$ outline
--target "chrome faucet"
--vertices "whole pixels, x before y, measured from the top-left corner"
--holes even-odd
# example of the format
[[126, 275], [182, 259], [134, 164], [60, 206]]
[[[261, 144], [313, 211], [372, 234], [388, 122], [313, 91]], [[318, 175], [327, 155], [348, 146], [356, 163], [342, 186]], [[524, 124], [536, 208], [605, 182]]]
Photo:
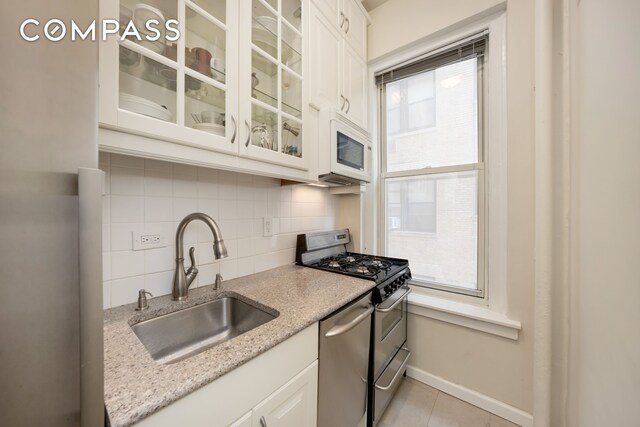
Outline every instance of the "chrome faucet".
[[195, 248], [191, 247], [189, 251], [189, 256], [191, 260], [191, 265], [185, 272], [184, 265], [183, 238], [186, 227], [194, 220], [200, 220], [209, 226], [213, 234], [213, 247], [215, 259], [227, 258], [227, 250], [221, 235], [219, 227], [211, 217], [202, 213], [193, 213], [186, 216], [178, 225], [176, 237], [176, 268], [174, 278], [172, 296], [172, 300], [177, 301], [181, 301], [186, 299], [188, 295], [188, 289], [198, 273], [198, 269], [196, 267], [194, 254]]

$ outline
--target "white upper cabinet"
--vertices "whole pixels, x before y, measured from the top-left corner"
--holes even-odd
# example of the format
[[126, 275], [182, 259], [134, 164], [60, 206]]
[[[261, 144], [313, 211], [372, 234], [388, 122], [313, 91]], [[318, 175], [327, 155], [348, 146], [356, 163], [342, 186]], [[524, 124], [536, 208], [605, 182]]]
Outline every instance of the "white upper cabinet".
[[302, 18], [303, 4], [301, 0], [245, 0], [240, 3], [241, 36], [240, 41], [240, 117], [242, 125], [240, 143], [240, 155], [254, 159], [306, 169], [308, 153], [303, 145], [305, 107], [307, 104], [304, 83], [303, 44], [303, 22]]
[[[342, 113], [368, 133], [368, 97], [366, 51], [367, 16], [361, 5], [354, 0], [342, 0], [335, 2], [328, 0], [315, 0], [311, 7], [309, 39], [309, 79], [309, 102], [316, 109], [334, 108]], [[338, 5], [337, 18], [333, 12], [333, 5]]]
[[[118, 132], [101, 132], [100, 149], [123, 153], [299, 180], [315, 179], [310, 162], [316, 158], [308, 148], [303, 125], [308, 104], [305, 71], [308, 65], [303, 55], [303, 10], [308, 9], [308, 0], [143, 0], [100, 0], [100, 15], [104, 20], [120, 16], [120, 34], [111, 37], [100, 45], [100, 128], [146, 137], [118, 136]], [[129, 22], [134, 23], [142, 39], [124, 33]], [[147, 30], [145, 25], [151, 18], [158, 21], [157, 30]], [[154, 41], [147, 40], [158, 33], [160, 37]]]
[[309, 69], [309, 86], [311, 101], [317, 108], [337, 105], [342, 93], [341, 83], [342, 79], [340, 68], [340, 57], [342, 36], [323, 14], [319, 13], [313, 8], [310, 19], [309, 45], [311, 65]]
[[342, 110], [352, 121], [367, 130], [368, 105], [367, 76], [367, 64], [355, 51], [352, 47], [343, 41], [342, 58], [343, 63], [342, 67], [343, 73], [343, 94], [345, 100], [345, 104]]
[[342, 23], [342, 18], [345, 20], [341, 27], [345, 35], [345, 38], [349, 44], [353, 47], [354, 51], [364, 59], [366, 59], [367, 55], [366, 51], [367, 47], [367, 30], [368, 24], [367, 17], [363, 10], [362, 3], [358, 0], [342, 0], [342, 12], [345, 17], [340, 17]]
[[[237, 60], [238, 41], [237, 3], [233, 1], [213, 0], [180, 1], [176, 0], [149, 0], [147, 4], [132, 0], [100, 1], [101, 15], [105, 17], [119, 16], [121, 24], [120, 40], [115, 37], [100, 45], [100, 122], [103, 127], [113, 128], [209, 150], [236, 152], [238, 103]], [[157, 27], [161, 37], [155, 41], [148, 41], [146, 35], [155, 35], [142, 30], [149, 19], [155, 19], [161, 23]], [[122, 32], [129, 21], [133, 22], [140, 31], [141, 41], [134, 35], [122, 38]], [[166, 28], [171, 19], [177, 21], [171, 28], [178, 30], [182, 36], [176, 39], [173, 31]]]

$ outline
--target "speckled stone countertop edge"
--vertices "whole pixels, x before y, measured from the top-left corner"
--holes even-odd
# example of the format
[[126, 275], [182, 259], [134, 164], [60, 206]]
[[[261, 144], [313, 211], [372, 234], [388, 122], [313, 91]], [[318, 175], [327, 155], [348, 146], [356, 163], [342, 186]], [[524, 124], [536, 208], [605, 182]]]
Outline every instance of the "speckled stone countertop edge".
[[[150, 309], [142, 312], [134, 311], [135, 303], [106, 310], [104, 315], [105, 349], [105, 401], [113, 427], [130, 426], [211, 382], [265, 352], [374, 288], [375, 282], [300, 266], [289, 265], [227, 281], [218, 292], [211, 285], [190, 290], [190, 298], [184, 302], [172, 302], [169, 295], [150, 300]], [[174, 364], [160, 365], [153, 361], [131, 329], [131, 325], [159, 316], [211, 301], [225, 296], [232, 296], [271, 313], [279, 313], [278, 317], [237, 337]]]

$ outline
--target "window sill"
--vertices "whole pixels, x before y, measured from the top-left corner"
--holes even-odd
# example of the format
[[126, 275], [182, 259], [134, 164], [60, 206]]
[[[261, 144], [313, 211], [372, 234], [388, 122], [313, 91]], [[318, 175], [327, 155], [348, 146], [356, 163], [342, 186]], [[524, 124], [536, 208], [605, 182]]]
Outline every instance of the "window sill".
[[486, 308], [474, 305], [413, 292], [408, 296], [408, 309], [409, 313], [450, 323], [514, 340], [518, 340], [521, 323], [517, 321], [510, 319], [505, 315]]

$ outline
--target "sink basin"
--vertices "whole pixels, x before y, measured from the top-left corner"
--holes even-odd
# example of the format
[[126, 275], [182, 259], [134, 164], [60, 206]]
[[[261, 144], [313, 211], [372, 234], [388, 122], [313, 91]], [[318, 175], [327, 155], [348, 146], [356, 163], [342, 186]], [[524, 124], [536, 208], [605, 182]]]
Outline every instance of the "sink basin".
[[173, 363], [179, 361], [240, 335], [273, 319], [278, 316], [269, 313], [234, 297], [224, 297], [206, 303], [138, 323], [132, 326], [134, 332], [155, 361], [162, 364]]

